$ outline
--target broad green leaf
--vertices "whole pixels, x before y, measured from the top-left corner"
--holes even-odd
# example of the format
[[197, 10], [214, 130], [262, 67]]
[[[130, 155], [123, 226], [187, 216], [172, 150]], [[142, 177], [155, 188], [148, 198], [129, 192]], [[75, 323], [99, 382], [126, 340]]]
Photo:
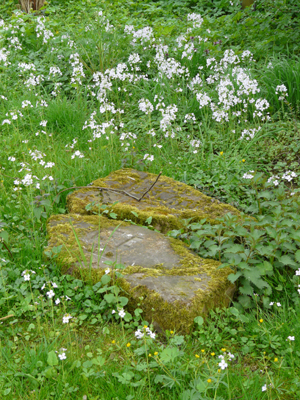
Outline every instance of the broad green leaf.
[[149, 225], [150, 225], [152, 221], [152, 217], [151, 216], [147, 218], [145, 222]]
[[101, 278], [101, 282], [103, 285], [107, 285], [111, 280], [111, 276], [107, 274], [103, 275]]
[[162, 351], [160, 355], [160, 359], [163, 363], [167, 363], [171, 361], [174, 361], [180, 354], [180, 352], [178, 348], [176, 347], [172, 347], [174, 348], [166, 348]]
[[105, 293], [104, 298], [107, 302], [108, 303], [112, 303], [115, 299], [115, 295], [111, 293], [107, 294], [106, 295]]
[[204, 321], [204, 319], [200, 316], [198, 316], [194, 318], [194, 322], [200, 326], [203, 325]]
[[4, 242], [8, 243], [8, 238], [9, 236], [7, 231], [1, 231], [0, 234], [0, 239], [1, 237], [4, 241]]
[[123, 296], [119, 297], [118, 296], [118, 300], [121, 307], [122, 307], [126, 306], [128, 302], [128, 298], [127, 298]]
[[37, 220], [41, 220], [40, 219], [43, 209], [40, 207], [36, 207], [38, 208], [34, 208], [33, 211], [34, 215]]
[[47, 361], [48, 365], [52, 366], [57, 365], [58, 365], [58, 359], [55, 352], [53, 350], [49, 352], [48, 351]]

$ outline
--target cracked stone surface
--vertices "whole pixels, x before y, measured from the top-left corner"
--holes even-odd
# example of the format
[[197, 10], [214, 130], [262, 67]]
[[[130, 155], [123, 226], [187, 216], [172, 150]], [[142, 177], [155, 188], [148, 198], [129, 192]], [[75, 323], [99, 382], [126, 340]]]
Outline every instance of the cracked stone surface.
[[[131, 219], [134, 221], [145, 225], [145, 220], [151, 216], [154, 227], [164, 233], [172, 229], [177, 229], [182, 226], [180, 219], [192, 218], [194, 220], [199, 220], [205, 218], [211, 221], [228, 213], [238, 214], [238, 210], [229, 205], [221, 203], [217, 200], [207, 196], [190, 186], [167, 177], [161, 176], [152, 188], [140, 202], [124, 193], [98, 189], [93, 189], [93, 186], [102, 187], [124, 191], [139, 198], [149, 189], [156, 179], [157, 175], [130, 169], [123, 169], [112, 173], [105, 178], [98, 179], [92, 183], [90, 187], [78, 190], [70, 194], [67, 198], [68, 211], [72, 213], [89, 214], [85, 207], [91, 203], [110, 206], [108, 207], [117, 214], [117, 219]], [[97, 211], [97, 206], [92, 209]], [[132, 212], [138, 215], [136, 218]]]

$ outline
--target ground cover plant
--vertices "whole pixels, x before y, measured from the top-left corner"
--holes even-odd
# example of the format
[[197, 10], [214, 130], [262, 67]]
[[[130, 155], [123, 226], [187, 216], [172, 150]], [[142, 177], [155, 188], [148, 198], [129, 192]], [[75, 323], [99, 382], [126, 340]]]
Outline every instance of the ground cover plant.
[[[49, 1], [39, 12], [26, 14], [17, 9], [17, 1], [11, 0], [0, 5], [0, 307], [0, 399], [174, 399], [187, 400], [210, 399], [295, 399], [300, 397], [300, 324], [298, 315], [300, 310], [299, 159], [300, 138], [299, 109], [300, 62], [299, 57], [299, 7], [295, 1], [257, 2], [256, 11], [251, 7], [241, 11], [239, 2], [223, 0], [214, 2], [202, 1]], [[205, 321], [199, 316], [191, 333], [185, 336], [171, 329], [159, 335], [143, 316], [143, 301], [132, 315], [126, 309], [127, 299], [115, 283], [116, 273], [110, 268], [98, 283], [61, 274], [56, 258], [59, 248], [45, 255], [46, 221], [51, 214], [66, 213], [66, 195], [70, 186], [83, 186], [124, 166], [166, 175], [192, 185], [207, 194], [234, 205], [244, 214], [239, 220], [229, 215], [212, 225], [185, 220], [186, 229], [168, 233], [183, 240], [203, 257], [216, 259], [234, 270], [228, 278], [239, 286], [232, 304], [227, 310], [214, 310]]]

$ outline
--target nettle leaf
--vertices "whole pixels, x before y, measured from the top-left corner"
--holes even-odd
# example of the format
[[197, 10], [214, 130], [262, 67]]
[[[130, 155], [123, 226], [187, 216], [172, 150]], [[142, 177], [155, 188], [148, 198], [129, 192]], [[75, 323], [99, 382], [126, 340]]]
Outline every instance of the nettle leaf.
[[249, 308], [251, 306], [252, 302], [250, 297], [245, 295], [243, 295], [238, 297], [239, 303], [245, 308]]
[[296, 261], [300, 263], [300, 250], [297, 250], [295, 254], [295, 257]]
[[243, 275], [244, 274], [240, 271], [235, 274], [232, 274], [228, 275], [227, 279], [231, 282], [234, 283], [237, 279]]
[[228, 253], [243, 253], [245, 250], [244, 246], [237, 244], [235, 244], [227, 248], [225, 252]]
[[280, 262], [285, 265], [290, 266], [296, 266], [296, 264], [292, 259], [290, 256], [286, 255], [282, 256], [277, 260]]
[[272, 197], [272, 193], [269, 191], [262, 191], [264, 192], [260, 192], [257, 196], [258, 198], [262, 198], [271, 199]]
[[265, 274], [271, 275], [273, 271], [273, 267], [272, 264], [266, 261], [265, 260], [262, 264], [256, 265], [256, 268], [258, 268], [260, 272], [261, 275], [267, 275]]
[[240, 293], [242, 293], [244, 295], [252, 295], [253, 293], [253, 287], [251, 285], [250, 281], [246, 279], [241, 279], [241, 283], [242, 285], [239, 289]]
[[273, 227], [267, 226], [266, 225], [265, 229], [269, 236], [273, 238], [275, 238], [277, 234], [277, 232]]

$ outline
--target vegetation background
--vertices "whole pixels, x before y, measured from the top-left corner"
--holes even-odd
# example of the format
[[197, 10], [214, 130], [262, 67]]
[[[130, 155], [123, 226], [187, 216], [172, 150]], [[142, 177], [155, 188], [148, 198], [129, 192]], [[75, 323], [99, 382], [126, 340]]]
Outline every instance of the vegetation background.
[[[22, 13], [16, 0], [7, 0], [0, 5], [0, 380], [0, 399], [72, 399], [93, 400], [174, 399], [187, 400], [210, 399], [298, 399], [300, 395], [300, 306], [299, 159], [300, 141], [299, 125], [300, 87], [300, 9], [298, 0], [257, 0], [254, 5], [242, 9], [239, 0], [166, 0], [162, 1], [98, 0], [50, 0], [37, 12]], [[110, 271], [97, 284], [61, 274], [56, 258], [59, 248], [45, 255], [44, 250], [47, 243], [46, 221], [51, 214], [66, 213], [66, 192], [56, 196], [61, 190], [86, 184], [124, 166], [163, 174], [192, 185], [207, 194], [236, 207], [245, 214], [241, 220], [228, 216], [214, 224], [186, 222], [186, 228], [168, 233], [183, 240], [203, 257], [214, 258], [234, 268], [229, 280], [238, 284], [238, 290], [230, 308], [211, 312], [205, 321], [199, 316], [190, 335], [182, 336], [171, 329], [156, 336], [150, 322], [143, 319], [142, 304], [131, 316], [126, 310], [127, 300], [115, 283], [115, 275]]]

